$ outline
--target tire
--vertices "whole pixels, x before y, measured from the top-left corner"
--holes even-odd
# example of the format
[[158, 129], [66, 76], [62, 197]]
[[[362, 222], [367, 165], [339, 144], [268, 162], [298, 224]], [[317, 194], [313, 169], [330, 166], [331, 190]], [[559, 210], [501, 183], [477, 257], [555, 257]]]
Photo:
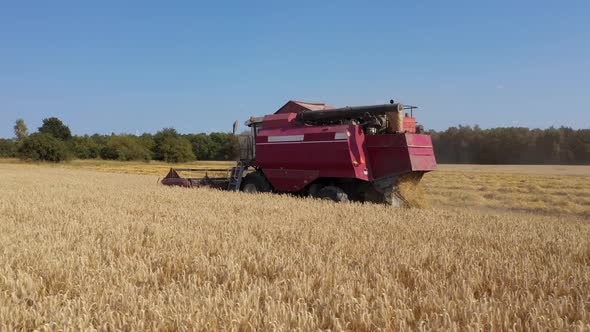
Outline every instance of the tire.
[[308, 197], [317, 198], [319, 197], [318, 192], [319, 194], [319, 190], [323, 187], [319, 184], [317, 183], [313, 183], [308, 189]]
[[257, 171], [246, 175], [243, 180], [241, 186], [241, 192], [252, 193], [270, 192], [272, 191], [272, 187], [265, 177], [261, 172]]
[[318, 197], [322, 199], [331, 200], [335, 202], [349, 202], [349, 199], [347, 194], [340, 188], [336, 186], [326, 186], [319, 190], [318, 195]]

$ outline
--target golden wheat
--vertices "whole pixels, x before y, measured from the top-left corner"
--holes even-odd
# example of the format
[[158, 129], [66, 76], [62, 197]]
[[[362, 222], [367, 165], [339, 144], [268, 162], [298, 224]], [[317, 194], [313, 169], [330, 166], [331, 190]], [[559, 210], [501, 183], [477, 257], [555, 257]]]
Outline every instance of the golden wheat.
[[[590, 166], [530, 165], [439, 165], [439, 171], [429, 173], [424, 176], [421, 187], [425, 190], [426, 200], [422, 199], [422, 191], [414, 192], [415, 187], [410, 187], [411, 191], [406, 193], [413, 202], [418, 202], [422, 205], [444, 208], [454, 207], [488, 211], [507, 211], [554, 215], [572, 215], [590, 218]], [[51, 164], [40, 164], [46, 167], [93, 170], [97, 171], [136, 174], [147, 174], [164, 177], [170, 167], [183, 168], [230, 168], [234, 162], [200, 161], [183, 164], [168, 164], [160, 162], [126, 162], [95, 160], [75, 160], [67, 163]], [[0, 163], [22, 163], [17, 160], [0, 159]]]
[[117, 174], [44, 167], [0, 164], [0, 330], [179, 330], [349, 330], [353, 331], [442, 329], [447, 330], [586, 330], [590, 329], [590, 223], [579, 216], [541, 216], [523, 213], [494, 215], [469, 210], [397, 209], [379, 205], [343, 204], [271, 194], [251, 195], [203, 189], [170, 188], [156, 185], [157, 176]]

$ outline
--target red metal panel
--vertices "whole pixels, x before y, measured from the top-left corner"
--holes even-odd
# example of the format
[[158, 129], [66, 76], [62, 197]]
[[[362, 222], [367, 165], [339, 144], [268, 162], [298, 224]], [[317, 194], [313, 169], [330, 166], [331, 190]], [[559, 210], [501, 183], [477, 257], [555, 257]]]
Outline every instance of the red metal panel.
[[403, 120], [403, 128], [405, 132], [411, 133], [415, 133], [416, 131], [416, 120], [414, 117], [410, 117], [406, 112], [404, 119]]
[[408, 147], [409, 154], [412, 155], [434, 155], [434, 151], [432, 148], [426, 147]]
[[385, 134], [381, 135], [370, 135], [366, 136], [366, 143], [368, 148], [375, 147], [386, 147], [384, 148], [393, 147], [406, 147], [406, 139], [404, 134]]
[[[304, 187], [318, 177], [335, 177], [354, 178], [358, 176], [364, 176], [358, 166], [354, 166], [351, 154], [350, 140], [346, 134], [347, 130], [354, 130], [354, 126], [345, 125], [329, 126], [295, 126], [267, 129], [264, 123], [258, 134], [256, 148], [256, 163], [265, 173], [270, 172], [267, 177], [275, 189], [282, 191], [294, 191]], [[287, 170], [287, 174], [282, 174], [275, 170]], [[335, 139], [338, 132], [343, 139]], [[310, 174], [314, 174], [315, 178], [310, 180]], [[296, 171], [306, 171], [301, 174]]]
[[306, 186], [319, 177], [319, 170], [309, 170], [287, 169], [270, 169], [266, 168], [263, 171], [268, 180], [269, 180], [275, 189], [282, 191], [293, 192], [302, 190]]
[[192, 185], [190, 180], [185, 178], [164, 178], [161, 182], [162, 184], [170, 186], [177, 186], [190, 188]]
[[422, 155], [412, 154], [410, 156], [412, 168], [413, 171], [431, 171], [435, 170], [437, 165], [434, 156], [434, 154], [427, 155], [427, 154]]
[[[412, 170], [412, 168], [407, 148], [402, 146], [389, 146], [378, 145], [368, 147], [368, 151], [370, 162], [370, 170], [369, 174], [372, 180], [408, 172]], [[382, 135], [375, 135], [373, 136], [368, 136], [367, 139], [374, 137]]]
[[291, 126], [290, 122], [295, 119], [297, 113], [284, 113], [282, 114], [278, 114], [268, 115], [264, 116], [262, 124], [262, 128], [265, 129], [279, 128], [283, 128]]
[[256, 150], [256, 161], [257, 165], [263, 168], [276, 169], [282, 168], [289, 169], [296, 169], [317, 170], [322, 173], [342, 169], [348, 169], [352, 172], [352, 164], [348, 144], [345, 140], [340, 142], [328, 141], [324, 142], [319, 141], [312, 143], [294, 142], [262, 143], [257, 143]]
[[354, 168], [355, 178], [367, 181], [371, 180], [368, 172], [370, 168], [370, 159], [368, 155], [368, 151], [365, 142], [366, 142], [364, 133], [360, 126], [350, 126], [348, 133], [350, 136], [350, 155]]
[[366, 137], [367, 146], [369, 153], [371, 169], [370, 175], [373, 179], [415, 171], [430, 171], [436, 169], [436, 162], [430, 136], [426, 135], [405, 133], [405, 134], [371, 135]]
[[258, 135], [255, 137], [255, 141], [258, 145], [258, 143], [266, 143], [268, 140], [268, 136], [263, 136]]
[[432, 141], [430, 136], [429, 135], [419, 134], [409, 134], [404, 136], [407, 143], [407, 146], [414, 147], [428, 147], [432, 148]]
[[335, 132], [331, 131], [325, 131], [327, 132], [313, 133], [306, 133], [304, 136], [304, 141], [326, 141], [333, 140], [334, 138]]

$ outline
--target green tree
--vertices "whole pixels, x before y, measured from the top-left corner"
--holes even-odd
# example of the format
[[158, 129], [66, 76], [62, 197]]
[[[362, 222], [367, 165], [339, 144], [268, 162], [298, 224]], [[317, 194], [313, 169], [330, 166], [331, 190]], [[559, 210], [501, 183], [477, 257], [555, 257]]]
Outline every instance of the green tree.
[[3, 158], [11, 158], [16, 156], [17, 152], [17, 145], [15, 140], [9, 139], [0, 139], [0, 157]]
[[154, 141], [155, 145], [153, 150], [155, 159], [170, 162], [183, 162], [191, 160], [195, 160], [195, 155], [192, 149], [192, 146], [189, 140], [179, 135], [175, 129], [171, 128], [165, 128], [154, 135]]
[[70, 141], [70, 149], [73, 153], [76, 158], [83, 159], [94, 159], [100, 157], [101, 146], [95, 142], [92, 138], [86, 135], [80, 137], [75, 135]]
[[43, 125], [38, 129], [39, 133], [49, 134], [58, 139], [64, 141], [68, 140], [72, 137], [71, 132], [68, 126], [63, 123], [62, 121], [55, 117], [52, 117], [43, 119]]
[[191, 142], [193, 152], [198, 160], [235, 160], [239, 158], [240, 148], [238, 137], [236, 135], [225, 133], [216, 132], [208, 135], [203, 133], [197, 134], [192, 134], [184, 136]]
[[218, 132], [210, 133], [211, 147], [211, 159], [218, 160], [235, 160], [239, 154], [239, 143], [236, 136], [232, 134]]
[[68, 150], [64, 142], [47, 133], [34, 133], [24, 139], [19, 149], [19, 156], [25, 160], [58, 162], [66, 160], [69, 158]]
[[558, 164], [560, 160], [561, 151], [563, 139], [562, 133], [558, 130], [552, 127], [548, 129], [544, 130], [542, 134], [537, 138], [537, 149], [541, 152], [542, 158], [542, 163], [553, 164]]
[[145, 133], [140, 136], [139, 137], [139, 142], [146, 148], [151, 151], [154, 149], [155, 145], [155, 143], [153, 135], [149, 133]]
[[210, 153], [211, 143], [210, 138], [207, 134], [203, 133], [197, 134], [190, 134], [185, 136], [190, 142], [192, 146], [193, 153], [195, 154], [197, 160], [210, 160]]
[[17, 119], [15, 123], [14, 130], [16, 138], [18, 142], [22, 142], [28, 135], [28, 129], [23, 119]]
[[93, 135], [89, 137], [91, 138], [93, 142], [100, 146], [101, 148], [104, 147], [107, 143], [110, 137], [114, 136], [114, 134], [110, 135], [93, 134]]
[[126, 135], [113, 135], [108, 140], [105, 146], [100, 150], [100, 157], [103, 159], [107, 159], [124, 161], [137, 160], [142, 160], [146, 161], [151, 159], [151, 152], [145, 147], [144, 147], [136, 136]]
[[496, 128], [481, 130], [476, 126], [472, 128], [460, 126], [450, 128], [442, 132], [428, 131], [432, 138], [437, 160], [441, 163], [462, 163], [507, 164], [590, 164], [590, 129], [575, 130], [566, 127], [542, 129], [533, 129], [513, 127], [507, 128]]
[[240, 156], [240, 142], [237, 135], [232, 134], [228, 134], [227, 136], [226, 149], [225, 147], [226, 156], [226, 160], [239, 160]]
[[576, 130], [568, 139], [568, 145], [572, 155], [573, 155], [573, 163], [580, 164], [590, 164], [590, 129]]

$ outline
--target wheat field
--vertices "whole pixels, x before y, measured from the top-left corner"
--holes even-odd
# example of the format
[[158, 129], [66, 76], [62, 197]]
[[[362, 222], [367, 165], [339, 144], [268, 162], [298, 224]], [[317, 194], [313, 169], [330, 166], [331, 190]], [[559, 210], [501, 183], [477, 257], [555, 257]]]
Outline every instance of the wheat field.
[[453, 165], [439, 165], [440, 171], [425, 174], [424, 183], [431, 202], [439, 207], [454, 207], [497, 212], [519, 212], [532, 214], [562, 216], [573, 215], [590, 219], [590, 166], [531, 166], [527, 165], [511, 166]]
[[[440, 208], [453, 208], [500, 212], [518, 212], [548, 215], [573, 215], [590, 219], [590, 166], [528, 165], [439, 165], [439, 170], [426, 174], [422, 182], [427, 194], [430, 205]], [[38, 166], [117, 173], [153, 175], [154, 182], [165, 176], [170, 167], [181, 168], [223, 169], [232, 167], [236, 162], [212, 161], [199, 161], [181, 164], [169, 164], [155, 161], [145, 162], [127, 162], [96, 160], [74, 160], [70, 162], [54, 164], [40, 163]], [[18, 159], [0, 159], [0, 164], [23, 164]]]
[[[168, 188], [157, 184], [157, 175], [122, 174], [81, 169], [0, 163], [0, 330], [81, 330], [166, 331], [347, 330], [351, 331], [404, 330], [590, 330], [590, 225], [588, 217], [587, 175], [525, 174], [461, 170], [456, 167], [428, 175], [424, 180], [435, 207], [428, 209], [398, 209], [374, 204], [343, 204], [271, 194], [252, 195], [203, 189]], [[532, 194], [559, 198], [557, 184], [569, 187], [576, 206], [556, 211], [520, 208], [489, 210], [502, 203], [502, 198], [461, 206], [461, 192], [485, 195], [503, 187], [491, 185], [494, 181], [515, 181], [512, 190], [520, 198], [531, 194], [517, 185], [537, 185], [543, 190]], [[448, 180], [444, 175], [457, 173], [467, 178], [457, 181]], [[445, 200], [453, 201], [457, 203], [446, 209]]]

